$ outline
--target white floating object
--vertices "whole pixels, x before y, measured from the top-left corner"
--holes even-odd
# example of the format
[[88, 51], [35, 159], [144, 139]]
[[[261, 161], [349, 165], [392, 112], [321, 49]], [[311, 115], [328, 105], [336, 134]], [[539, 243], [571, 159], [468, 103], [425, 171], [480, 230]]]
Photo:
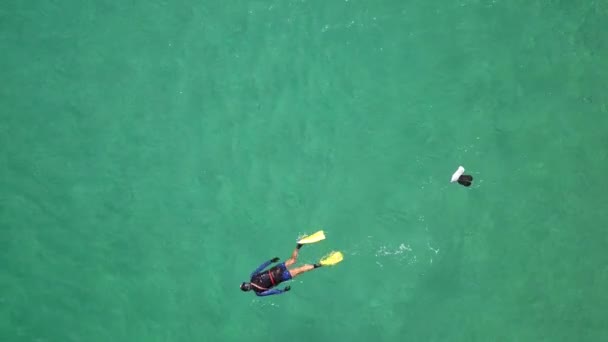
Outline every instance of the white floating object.
[[458, 181], [459, 177], [464, 174], [465, 170], [463, 166], [459, 166], [455, 173], [452, 175], [451, 180], [452, 183]]

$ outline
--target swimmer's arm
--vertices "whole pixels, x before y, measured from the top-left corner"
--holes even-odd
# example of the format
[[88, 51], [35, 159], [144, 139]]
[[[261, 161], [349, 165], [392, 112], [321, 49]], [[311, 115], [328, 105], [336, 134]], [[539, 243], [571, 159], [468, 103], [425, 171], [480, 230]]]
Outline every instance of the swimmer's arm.
[[286, 293], [284, 292], [290, 291], [290, 286], [286, 286], [283, 290], [275, 288], [275, 289], [266, 290], [266, 291], [260, 293], [256, 292], [256, 295], [259, 296], [267, 296], [272, 295]]
[[252, 272], [251, 277], [252, 277], [259, 273], [271, 264], [271, 263], [279, 261], [279, 258], [276, 257], [272, 259], [267, 261], [260, 265], [257, 269]]
[[268, 296], [272, 295], [281, 294], [287, 291], [279, 289], [271, 289], [260, 293], [256, 292], [256, 295], [259, 296]]

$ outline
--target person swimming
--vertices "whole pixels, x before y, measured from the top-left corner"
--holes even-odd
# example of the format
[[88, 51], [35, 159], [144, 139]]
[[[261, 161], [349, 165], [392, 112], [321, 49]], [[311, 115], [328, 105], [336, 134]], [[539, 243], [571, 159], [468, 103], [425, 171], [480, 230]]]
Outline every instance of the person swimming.
[[308, 264], [291, 269], [287, 267], [294, 265], [297, 259], [300, 248], [304, 245], [298, 243], [292, 254], [290, 259], [267, 270], [265, 270], [270, 264], [279, 262], [280, 258], [276, 257], [263, 263], [251, 273], [249, 282], [244, 282], [240, 285], [240, 289], [245, 292], [252, 291], [258, 296], [266, 296], [280, 294], [288, 291], [292, 288], [288, 285], [282, 289], [276, 288], [277, 285], [290, 280], [305, 272], [321, 267], [322, 263]]

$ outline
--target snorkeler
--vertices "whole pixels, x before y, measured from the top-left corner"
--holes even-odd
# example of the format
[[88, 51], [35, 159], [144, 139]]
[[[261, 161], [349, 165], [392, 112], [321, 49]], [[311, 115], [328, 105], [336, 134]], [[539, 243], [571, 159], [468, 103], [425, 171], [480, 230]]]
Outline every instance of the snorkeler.
[[289, 267], [296, 263], [299, 251], [303, 244], [318, 242], [325, 238], [323, 231], [318, 232], [300, 240], [292, 254], [290, 259], [267, 270], [263, 270], [273, 263], [277, 263], [280, 259], [276, 257], [265, 262], [252, 272], [250, 278], [249, 282], [244, 282], [240, 285], [240, 289], [245, 292], [253, 290], [257, 296], [266, 296], [285, 293], [290, 290], [290, 286], [287, 286], [282, 289], [276, 288], [277, 285], [290, 280], [301, 274], [323, 266], [335, 265], [344, 259], [341, 252], [334, 252], [317, 263], [313, 264], [306, 264], [302, 266], [290, 269]]

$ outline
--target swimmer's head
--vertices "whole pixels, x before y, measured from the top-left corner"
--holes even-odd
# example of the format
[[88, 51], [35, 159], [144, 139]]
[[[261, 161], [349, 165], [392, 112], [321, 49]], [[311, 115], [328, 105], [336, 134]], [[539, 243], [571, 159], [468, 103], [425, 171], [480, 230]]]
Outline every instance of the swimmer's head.
[[249, 283], [244, 282], [240, 285], [240, 289], [245, 292], [250, 291], [251, 289], [251, 284]]

